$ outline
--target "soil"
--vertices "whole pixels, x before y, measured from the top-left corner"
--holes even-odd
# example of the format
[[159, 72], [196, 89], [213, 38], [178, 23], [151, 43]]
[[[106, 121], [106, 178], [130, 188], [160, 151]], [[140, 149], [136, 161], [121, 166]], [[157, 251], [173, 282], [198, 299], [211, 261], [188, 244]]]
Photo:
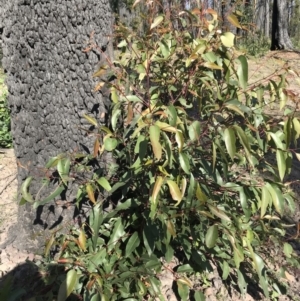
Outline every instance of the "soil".
[[[23, 264], [27, 259], [34, 260], [34, 254], [23, 253], [13, 247], [12, 244], [8, 245], [2, 250], [1, 245], [10, 240], [7, 234], [8, 228], [16, 224], [17, 220], [17, 211], [18, 207], [17, 198], [17, 183], [16, 179], [17, 169], [17, 165], [13, 149], [0, 150], [0, 283], [3, 275], [14, 269], [19, 265]], [[254, 84], [264, 78], [271, 78], [283, 73], [288, 67], [295, 71], [300, 70], [300, 54], [295, 52], [270, 52], [263, 57], [258, 59], [251, 59], [249, 63], [249, 75], [250, 83]], [[222, 281], [216, 270], [207, 275], [207, 281], [206, 285], [201, 284], [207, 300], [211, 301], [220, 300], [242, 300], [242, 296], [232, 287], [230, 295], [228, 291], [222, 284]], [[288, 290], [287, 295], [279, 297], [279, 301], [290, 300], [300, 300], [300, 269], [290, 269], [285, 272], [285, 277], [281, 281], [286, 283]], [[300, 103], [300, 79], [296, 73], [290, 72], [287, 77], [290, 84], [288, 91], [291, 98], [286, 105], [292, 108], [298, 107]], [[173, 275], [165, 275], [164, 279], [161, 279], [164, 293], [166, 300], [176, 300], [171, 288], [173, 279]], [[291, 180], [298, 180], [300, 175], [300, 162], [295, 162]], [[244, 300], [250, 301], [263, 299], [258, 291], [246, 295]], [[280, 261], [284, 260], [282, 254], [278, 254], [276, 250], [273, 250], [275, 261], [269, 265], [278, 270], [277, 258]], [[300, 185], [296, 182], [293, 188], [297, 197], [300, 197]], [[296, 251], [300, 256], [300, 247], [296, 239], [292, 243]], [[298, 208], [293, 217], [296, 222], [299, 222], [300, 213], [299, 204]], [[278, 106], [274, 106], [270, 113], [275, 115], [282, 114], [278, 110]]]

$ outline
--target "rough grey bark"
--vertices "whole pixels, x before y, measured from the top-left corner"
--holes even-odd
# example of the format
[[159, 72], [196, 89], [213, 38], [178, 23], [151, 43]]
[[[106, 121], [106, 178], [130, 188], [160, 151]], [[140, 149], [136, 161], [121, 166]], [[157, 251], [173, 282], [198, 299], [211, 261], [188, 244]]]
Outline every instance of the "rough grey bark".
[[[30, 174], [36, 176], [40, 174], [49, 158], [62, 152], [91, 149], [93, 141], [82, 128], [88, 128], [89, 124], [82, 116], [86, 114], [92, 115], [100, 122], [104, 122], [105, 100], [100, 93], [92, 93], [96, 82], [92, 78], [93, 72], [97, 70], [97, 65], [102, 58], [101, 52], [95, 49], [88, 52], [82, 51], [88, 47], [92, 36], [94, 42], [104, 49], [108, 44], [108, 37], [111, 33], [113, 20], [109, 0], [0, 0], [1, 6], [5, 1], [10, 3], [5, 15], [3, 34], [3, 65], [7, 73], [7, 83], [9, 91], [8, 101], [11, 109], [12, 130], [15, 153], [19, 163], [18, 170], [18, 181], [20, 186], [23, 180]], [[16, 229], [11, 234], [15, 245], [20, 249], [38, 249], [45, 238], [37, 240], [42, 229], [54, 229], [56, 225], [65, 226], [66, 221], [73, 217], [74, 211], [62, 206], [52, 204], [36, 211], [29, 205], [21, 206], [19, 212], [19, 223]], [[60, 199], [64, 201], [73, 201], [70, 195], [61, 195]], [[32, 185], [32, 192], [37, 191], [38, 186]]]
[[295, 49], [294, 48], [288, 33], [288, 19], [287, 0], [274, 0], [273, 3], [272, 29], [272, 35], [271, 50], [282, 49], [291, 50]]

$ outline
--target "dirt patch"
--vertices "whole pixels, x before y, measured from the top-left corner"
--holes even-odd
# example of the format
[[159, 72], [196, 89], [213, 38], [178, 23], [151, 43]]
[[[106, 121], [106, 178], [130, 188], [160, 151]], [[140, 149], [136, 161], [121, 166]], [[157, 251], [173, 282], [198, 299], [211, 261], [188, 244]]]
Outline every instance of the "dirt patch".
[[[2, 245], [11, 239], [7, 234], [9, 228], [17, 223], [17, 213], [18, 209], [17, 198], [17, 166], [14, 151], [13, 149], [8, 149], [6, 150], [1, 150], [0, 157], [0, 246]], [[26, 258], [33, 259], [33, 254], [23, 253], [13, 247], [11, 243], [4, 248], [0, 249], [0, 277], [13, 269], [18, 265], [25, 262]]]

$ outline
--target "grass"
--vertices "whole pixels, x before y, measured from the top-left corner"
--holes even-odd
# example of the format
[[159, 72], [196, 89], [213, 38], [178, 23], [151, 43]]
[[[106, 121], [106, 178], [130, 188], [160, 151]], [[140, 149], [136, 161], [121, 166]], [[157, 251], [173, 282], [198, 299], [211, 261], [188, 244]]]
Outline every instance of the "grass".
[[10, 115], [9, 111], [7, 107], [7, 96], [8, 92], [7, 88], [5, 84], [5, 75], [4, 71], [1, 67], [0, 70], [0, 148], [10, 148], [12, 145], [12, 138], [10, 132]]

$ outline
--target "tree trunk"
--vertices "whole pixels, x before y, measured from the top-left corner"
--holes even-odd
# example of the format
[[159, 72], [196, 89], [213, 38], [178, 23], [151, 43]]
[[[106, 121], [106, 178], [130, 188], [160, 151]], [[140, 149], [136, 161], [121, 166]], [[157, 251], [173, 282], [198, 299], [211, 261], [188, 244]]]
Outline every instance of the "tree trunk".
[[226, 0], [228, 1], [222, 1], [221, 10], [222, 25], [222, 29], [225, 33], [225, 31], [229, 31], [233, 33], [236, 33], [236, 27], [231, 24], [228, 20], [228, 16], [232, 13], [232, 7], [231, 0]]
[[260, 0], [256, 2], [255, 13], [255, 22], [257, 29], [259, 29], [261, 33], [268, 37], [270, 36], [270, 0]]
[[[109, 1], [89, 0], [55, 0], [34, 1], [30, 0], [10, 0], [11, 5], [6, 14], [5, 25], [3, 35], [4, 46], [3, 53], [3, 65], [7, 73], [7, 83], [9, 91], [9, 96], [8, 100], [11, 110], [12, 129], [14, 148], [18, 163], [18, 179], [19, 187], [28, 175], [36, 177], [43, 174], [43, 168], [50, 157], [66, 151], [87, 151], [92, 149], [93, 137], [89, 137], [83, 128], [87, 129], [91, 125], [83, 118], [84, 114], [92, 115], [100, 124], [104, 122], [105, 109], [105, 98], [99, 93], [93, 93], [96, 81], [91, 76], [97, 69], [97, 65], [102, 57], [102, 53], [96, 49], [88, 49], [91, 40], [104, 49], [108, 44], [108, 37], [112, 29], [112, 16]], [[61, 194], [59, 199], [63, 201], [57, 206], [53, 201], [50, 205], [40, 206], [36, 211], [29, 203], [19, 208], [19, 220], [18, 224], [11, 234], [11, 238], [18, 249], [29, 250], [37, 250], [45, 240], [45, 230], [57, 229], [59, 227], [65, 228], [66, 222], [70, 222], [74, 216], [75, 206], [66, 207], [66, 201], [74, 203], [75, 190], [69, 194]], [[32, 184], [31, 188], [33, 193], [37, 192], [40, 185]]]
[[287, 1], [278, 0], [274, 0], [273, 5], [272, 29], [272, 37], [271, 50], [281, 49], [292, 50], [294, 48], [292, 43], [288, 34], [288, 18]]

